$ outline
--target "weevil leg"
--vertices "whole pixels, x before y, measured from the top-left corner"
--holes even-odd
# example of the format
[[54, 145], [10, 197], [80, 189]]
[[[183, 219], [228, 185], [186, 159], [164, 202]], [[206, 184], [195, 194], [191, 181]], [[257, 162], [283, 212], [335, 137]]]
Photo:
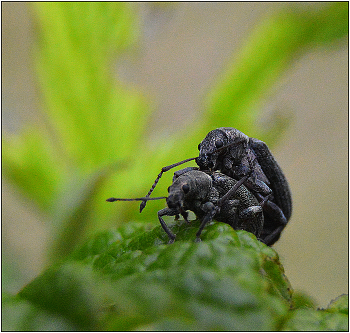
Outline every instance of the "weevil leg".
[[264, 219], [264, 223], [263, 234], [265, 230], [266, 236], [262, 236], [261, 241], [270, 247], [272, 245], [278, 240], [281, 233], [287, 224], [288, 222], [281, 208], [276, 204], [270, 200], [263, 197], [259, 194], [256, 194], [256, 197], [263, 202]]
[[168, 227], [164, 221], [162, 217], [163, 216], [174, 216], [178, 215], [178, 211], [175, 209], [165, 208], [159, 211], [158, 212], [158, 216], [160, 223], [162, 227], [169, 237], [169, 244], [173, 243], [175, 241], [176, 235], [172, 233], [172, 232]]
[[269, 246], [271, 246], [279, 239], [280, 235], [283, 230], [285, 226], [286, 225], [282, 225], [277, 228], [271, 233], [267, 236], [260, 240], [263, 242], [263, 243]]
[[182, 209], [180, 209], [181, 211], [181, 215], [182, 215], [184, 219], [187, 224], [190, 224], [190, 221], [188, 219], [188, 214], [189, 216], [188, 212], [187, 212]]
[[242, 219], [249, 219], [253, 218], [258, 215], [262, 213], [263, 211], [262, 207], [260, 206], [251, 206], [247, 208], [242, 210], [239, 215], [239, 218]]
[[268, 185], [264, 182], [258, 179], [257, 179], [254, 181], [253, 181], [250, 176], [244, 184], [248, 189], [255, 192], [264, 194], [266, 196], [270, 195], [272, 192], [272, 191]]
[[[160, 179], [163, 173], [170, 170], [175, 167], [187, 162], [196, 159], [194, 158], [190, 158], [185, 160], [184, 160], [170, 165], [162, 168], [160, 173], [158, 175], [154, 183], [146, 196], [146, 198], [150, 196]], [[145, 207], [147, 202], [148, 201], [142, 201], [142, 202], [140, 205], [140, 214]]]
[[272, 197], [272, 193], [269, 194], [264, 197], [259, 194], [256, 195], [257, 198], [261, 200], [259, 203], [261, 207], [265, 207], [263, 206], [269, 201], [271, 201], [273, 196]]
[[214, 205], [212, 202], [208, 202], [203, 205], [203, 211], [205, 211], [207, 213], [202, 220], [200, 227], [197, 233], [196, 234], [196, 242], [200, 242], [201, 241], [200, 236], [206, 224], [213, 220], [214, 217], [219, 210], [219, 207]]
[[251, 206], [242, 210], [239, 214], [239, 229], [242, 229], [250, 232], [259, 237], [263, 229], [264, 222], [263, 209], [260, 205], [258, 206]]
[[247, 176], [242, 177], [225, 195], [218, 200], [217, 205], [220, 207], [223, 203], [224, 202], [232, 196], [244, 182], [248, 179], [249, 175], [245, 175]]
[[261, 194], [257, 193], [255, 195], [260, 202], [262, 207], [263, 207], [264, 212], [266, 212], [273, 217], [273, 219], [279, 222], [279, 224], [286, 226], [287, 222], [288, 222], [281, 208], [275, 203], [271, 201], [268, 197], [263, 197]]

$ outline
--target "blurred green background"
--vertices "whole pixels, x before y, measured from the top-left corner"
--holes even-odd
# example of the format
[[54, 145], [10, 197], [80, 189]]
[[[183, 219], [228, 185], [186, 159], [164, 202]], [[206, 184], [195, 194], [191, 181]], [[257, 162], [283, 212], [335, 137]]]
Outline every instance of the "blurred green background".
[[[237, 127], [248, 135], [266, 140], [289, 180], [293, 196], [293, 215], [281, 239], [275, 246], [293, 287], [304, 291], [314, 298], [320, 306], [326, 306], [332, 298], [348, 291], [348, 50], [346, 42], [330, 43], [336, 36], [323, 27], [332, 26], [332, 13], [317, 17], [330, 3], [295, 3], [297, 10], [313, 13], [314, 17], [300, 15], [293, 17], [292, 3], [142, 3], [101, 5], [98, 10], [91, 4], [74, 4], [68, 11], [56, 4], [13, 3], [2, 3], [3, 53], [3, 109], [2, 113], [3, 149], [3, 199], [2, 221], [3, 288], [13, 294], [40, 273], [48, 264], [64, 256], [80, 241], [96, 231], [131, 220], [157, 220], [155, 211], [164, 206], [164, 202], [150, 202], [140, 216], [137, 203], [107, 204], [103, 199], [112, 196], [139, 196], [145, 194], [162, 166], [197, 155], [197, 145], [208, 131], [219, 126]], [[162, 179], [154, 195], [163, 195], [172, 178], [171, 172]], [[269, 43], [277, 45], [272, 55]], [[278, 16], [281, 9], [287, 14]]]

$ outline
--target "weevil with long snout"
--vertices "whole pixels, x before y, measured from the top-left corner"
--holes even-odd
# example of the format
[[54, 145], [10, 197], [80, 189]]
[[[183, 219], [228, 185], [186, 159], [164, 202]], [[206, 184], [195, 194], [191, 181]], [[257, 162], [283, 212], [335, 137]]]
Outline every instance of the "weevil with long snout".
[[[194, 212], [201, 222], [198, 232], [196, 234], [196, 241], [200, 241], [200, 236], [205, 226], [214, 219], [217, 221], [227, 223], [236, 230], [245, 230], [250, 232], [259, 238], [263, 230], [264, 221], [263, 210], [255, 196], [240, 182], [219, 172], [205, 172], [186, 168], [175, 173], [172, 185], [168, 189], [168, 196], [166, 197], [167, 207], [158, 211], [159, 222], [169, 237], [169, 244], [175, 241], [176, 235], [172, 232], [164, 221], [163, 216], [183, 216], [184, 220], [188, 223], [188, 211]], [[161, 199], [165, 197], [153, 198], [148, 198], [144, 197], [132, 199], [114, 198], [107, 199], [107, 201], [152, 200]]]

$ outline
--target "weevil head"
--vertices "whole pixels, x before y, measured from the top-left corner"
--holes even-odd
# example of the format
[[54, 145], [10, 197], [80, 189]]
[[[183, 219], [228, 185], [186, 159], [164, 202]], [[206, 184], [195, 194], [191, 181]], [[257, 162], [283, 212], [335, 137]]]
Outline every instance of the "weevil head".
[[201, 170], [216, 170], [218, 166], [218, 158], [221, 152], [220, 148], [225, 147], [228, 143], [227, 137], [223, 131], [219, 129], [215, 129], [208, 133], [207, 135], [198, 146], [199, 151], [199, 155], [196, 160], [196, 164], [197, 163]]
[[174, 180], [172, 185], [168, 189], [167, 204], [169, 208], [177, 209], [180, 213], [187, 210], [192, 210], [194, 206], [194, 202], [204, 202], [208, 201], [209, 196], [212, 190], [212, 179], [207, 173], [197, 170], [192, 170], [180, 175]]
[[249, 141], [249, 137], [236, 129], [234, 128], [222, 127], [217, 129], [210, 131], [198, 146], [199, 151], [199, 155], [196, 160], [197, 163], [201, 170], [219, 170], [221, 167], [222, 160], [224, 156], [229, 157], [233, 163], [240, 161], [245, 152], [245, 148]]
[[168, 207], [171, 208], [182, 210], [184, 206], [185, 195], [189, 192], [190, 188], [188, 184], [185, 181], [184, 183], [174, 182], [168, 189], [169, 194], [166, 200], [167, 202]]

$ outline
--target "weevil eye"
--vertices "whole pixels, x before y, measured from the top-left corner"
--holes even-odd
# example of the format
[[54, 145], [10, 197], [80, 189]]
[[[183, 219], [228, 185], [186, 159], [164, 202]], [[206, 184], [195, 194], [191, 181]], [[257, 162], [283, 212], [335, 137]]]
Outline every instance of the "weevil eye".
[[170, 189], [170, 185], [167, 190], [169, 193]]
[[198, 149], [200, 152], [200, 148], [201, 144], [198, 144]]
[[187, 194], [189, 192], [190, 188], [188, 184], [184, 184], [183, 186], [182, 184], [182, 189], [185, 194]]
[[221, 148], [223, 145], [223, 141], [219, 139], [220, 140], [215, 141], [215, 144], [216, 148]]

